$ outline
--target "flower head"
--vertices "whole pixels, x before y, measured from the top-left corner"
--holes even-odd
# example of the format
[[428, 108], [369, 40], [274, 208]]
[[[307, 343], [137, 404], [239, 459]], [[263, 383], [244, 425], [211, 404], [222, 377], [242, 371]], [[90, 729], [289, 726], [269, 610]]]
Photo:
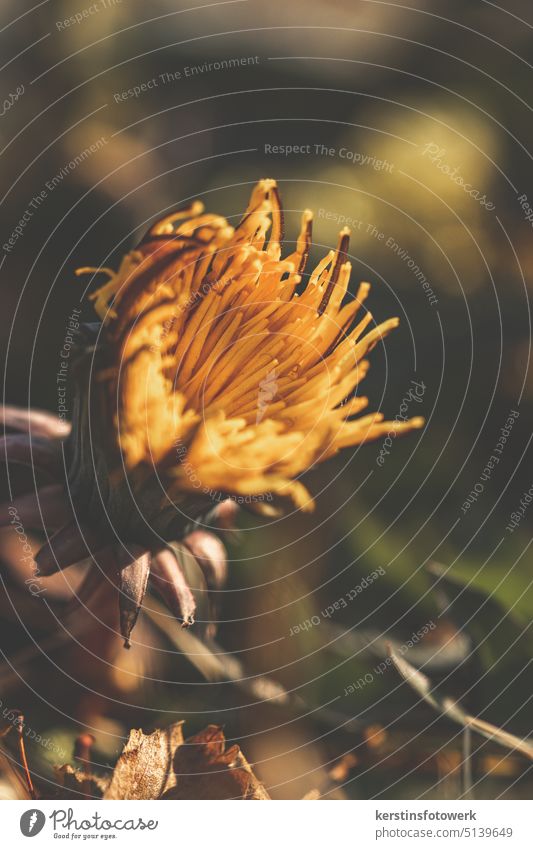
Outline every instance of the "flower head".
[[[63, 458], [59, 432], [31, 437], [40, 421], [36, 413], [21, 425], [29, 435], [7, 437], [5, 452], [41, 465], [54, 481], [16, 502], [29, 528], [44, 523], [46, 534], [58, 528], [35, 558], [44, 576], [90, 557], [94, 561], [77, 599], [82, 605], [108, 582], [120, 593], [120, 631], [128, 643], [150, 578], [175, 615], [186, 624], [192, 623], [196, 603], [186, 575], [190, 557], [201, 570], [210, 593], [220, 590], [226, 575], [225, 551], [218, 538], [199, 527], [202, 522], [221, 531], [231, 523], [236, 502], [250, 503], [257, 512], [269, 513], [288, 503], [309, 511], [314, 502], [300, 479], [302, 473], [346, 447], [356, 445], [393, 430], [400, 433], [423, 425], [420, 417], [404, 422], [384, 422], [381, 412], [358, 416], [368, 405], [357, 389], [369, 366], [365, 355], [399, 323], [395, 317], [376, 326], [363, 306], [370, 285], [361, 283], [354, 298], [349, 295], [348, 229], [341, 231], [336, 249], [329, 252], [308, 276], [305, 271], [311, 243], [312, 214], [306, 209], [294, 250], [282, 259], [283, 217], [275, 180], [260, 180], [241, 221], [234, 229], [221, 215], [205, 214], [199, 201], [153, 224], [139, 246], [124, 257], [118, 270], [83, 268], [77, 273], [105, 272], [110, 280], [92, 296], [101, 324], [84, 326], [84, 345], [75, 366], [76, 401], [70, 435], [64, 445], [68, 480], [62, 482]], [[14, 429], [21, 429], [16, 413], [5, 413]]]
[[188, 496], [201, 493], [291, 500], [300, 509], [311, 509], [314, 502], [299, 478], [304, 471], [347, 447], [371, 440], [391, 430], [406, 431], [422, 426], [420, 417], [403, 423], [383, 421], [382, 413], [359, 416], [369, 401], [355, 391], [368, 369], [367, 353], [399, 323], [396, 317], [374, 327], [371, 313], [362, 309], [370, 287], [362, 282], [355, 297], [347, 297], [351, 266], [347, 258], [349, 230], [342, 230], [336, 250], [330, 251], [307, 277], [305, 272], [311, 241], [312, 212], [305, 210], [295, 250], [282, 259], [283, 216], [276, 182], [265, 178], [256, 185], [243, 218], [234, 230], [222, 216], [204, 213], [200, 202], [174, 213], [154, 224], [137, 249], [125, 257], [117, 273], [109, 272], [110, 281], [94, 295], [110, 351], [104, 371], [109, 406], [114, 404], [115, 462], [123, 462], [127, 474], [135, 470], [139, 479], [156, 471], [163, 484], [164, 495], [179, 505]]

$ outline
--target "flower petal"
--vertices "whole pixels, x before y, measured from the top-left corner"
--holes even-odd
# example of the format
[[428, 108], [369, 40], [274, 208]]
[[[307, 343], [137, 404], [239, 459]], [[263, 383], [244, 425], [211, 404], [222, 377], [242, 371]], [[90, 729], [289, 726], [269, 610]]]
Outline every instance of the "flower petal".
[[55, 573], [59, 570], [70, 566], [91, 556], [96, 551], [102, 548], [102, 541], [98, 534], [86, 525], [81, 526], [76, 522], [72, 522], [54, 534], [38, 553], [35, 559], [36, 565], [40, 573], [45, 576]]
[[139, 546], [129, 546], [121, 549], [119, 556], [120, 582], [119, 591], [120, 627], [121, 634], [124, 638], [124, 648], [131, 648], [130, 636], [138, 617], [145, 594], [150, 570], [150, 555], [148, 551]]
[[187, 627], [193, 623], [196, 606], [195, 600], [176, 555], [175, 551], [168, 547], [164, 547], [155, 552], [152, 559], [151, 581], [170, 609], [178, 619], [182, 621], [183, 627]]
[[27, 409], [3, 404], [0, 408], [0, 423], [6, 427], [19, 431], [31, 433], [37, 436], [42, 436], [60, 439], [66, 437], [70, 432], [70, 424], [61, 420], [47, 411], [35, 409]]

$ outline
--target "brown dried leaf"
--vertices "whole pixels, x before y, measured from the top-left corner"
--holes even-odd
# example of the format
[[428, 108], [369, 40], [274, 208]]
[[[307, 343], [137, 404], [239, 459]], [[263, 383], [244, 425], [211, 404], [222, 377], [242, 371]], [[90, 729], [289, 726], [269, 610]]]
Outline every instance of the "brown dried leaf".
[[130, 546], [128, 551], [122, 551], [118, 559], [121, 564], [120, 575], [120, 590], [119, 597], [120, 619], [120, 630], [124, 640], [124, 647], [130, 649], [130, 636], [138, 617], [144, 597], [150, 572], [150, 554], [138, 546]]
[[174, 761], [174, 770], [176, 777], [176, 786], [164, 795], [165, 799], [201, 799], [206, 800], [225, 799], [266, 800], [270, 798], [264, 787], [256, 778], [250, 766], [242, 754], [238, 746], [234, 745], [227, 749], [224, 733], [219, 726], [209, 725], [203, 731], [189, 739], [176, 753]]
[[140, 730], [133, 729], [114, 770], [110, 784], [104, 794], [103, 799], [124, 799], [135, 800], [160, 798], [162, 794], [174, 785], [175, 779], [172, 769], [176, 751], [183, 743], [182, 723], [178, 722], [163, 730], [157, 730], [147, 736]]

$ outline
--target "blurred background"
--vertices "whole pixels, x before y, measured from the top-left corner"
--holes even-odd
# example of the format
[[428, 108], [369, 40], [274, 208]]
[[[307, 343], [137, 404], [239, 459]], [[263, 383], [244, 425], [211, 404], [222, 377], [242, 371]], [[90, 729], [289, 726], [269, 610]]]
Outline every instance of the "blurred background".
[[113, 763], [130, 726], [150, 729], [184, 718], [191, 734], [209, 721], [224, 724], [227, 738], [237, 740], [274, 798], [299, 798], [316, 786], [335, 798], [528, 797], [533, 787], [527, 758], [474, 736], [428, 706], [385, 660], [388, 644], [410, 646], [403, 656], [470, 713], [524, 738], [531, 734], [532, 661], [531, 518], [524, 496], [533, 484], [531, 437], [533, 379], [530, 372], [533, 173], [530, 148], [533, 16], [526, 0], [505, 3], [363, 0], [188, 3], [117, 1], [45, 2], [22, 12], [15, 0], [3, 0], [1, 18], [3, 112], [0, 124], [2, 196], [2, 343], [5, 400], [57, 412], [56, 376], [69, 317], [76, 308], [91, 322], [91, 279], [74, 277], [77, 266], [116, 266], [154, 218], [195, 196], [236, 223], [258, 178], [278, 179], [286, 214], [286, 252], [291, 251], [303, 208], [315, 210], [313, 265], [335, 242], [341, 225], [351, 226], [352, 293], [361, 279], [373, 284], [368, 306], [378, 320], [399, 314], [402, 325], [373, 355], [364, 388], [372, 409], [427, 417], [422, 432], [345, 452], [306, 476], [317, 510], [266, 524], [242, 511], [239, 537], [229, 542], [229, 582], [219, 599], [217, 643], [205, 648], [201, 628], [186, 635], [156, 608], [140, 617], [133, 651], [102, 656], [96, 635], [62, 635], [60, 609], [69, 588], [60, 575], [44, 599], [29, 594], [11, 529], [2, 531], [2, 572], [0, 697], [3, 708], [16, 704], [52, 748], [29, 742], [30, 758], [40, 776], [51, 777], [51, 764], [70, 760], [74, 738], [86, 727], [96, 736], [95, 760], [102, 770]]

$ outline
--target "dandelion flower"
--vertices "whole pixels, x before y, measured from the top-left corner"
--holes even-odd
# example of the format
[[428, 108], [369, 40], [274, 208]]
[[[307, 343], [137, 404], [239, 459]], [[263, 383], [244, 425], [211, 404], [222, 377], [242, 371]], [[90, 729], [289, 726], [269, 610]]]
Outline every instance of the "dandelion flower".
[[215, 538], [201, 529], [201, 523], [216, 524], [239, 501], [268, 516], [288, 506], [311, 511], [314, 501], [300, 478], [305, 471], [341, 451], [392, 431], [405, 432], [424, 425], [420, 417], [404, 422], [384, 421], [381, 413], [362, 414], [369, 402], [357, 390], [368, 369], [367, 353], [399, 324], [396, 317], [376, 325], [364, 305], [370, 286], [361, 282], [355, 296], [348, 295], [351, 266], [347, 258], [349, 230], [341, 230], [338, 243], [309, 274], [305, 271], [311, 244], [312, 212], [305, 210], [294, 250], [282, 257], [283, 217], [276, 181], [264, 179], [253, 190], [246, 213], [235, 229], [220, 215], [205, 213], [200, 201], [170, 214], [153, 225], [136, 249], [125, 255], [118, 270], [83, 268], [78, 273], [105, 273], [109, 280], [92, 296], [100, 324], [86, 328], [87, 345], [76, 366], [77, 401], [67, 445], [68, 487], [53, 492], [57, 501], [54, 519], [69, 519], [38, 554], [37, 563], [46, 574], [80, 560], [96, 547], [111, 547], [118, 558], [121, 595], [121, 630], [128, 641], [150, 576], [175, 613], [186, 622], [191, 622], [195, 605], [173, 541], [187, 539], [212, 587], [221, 585], [226, 562]]

